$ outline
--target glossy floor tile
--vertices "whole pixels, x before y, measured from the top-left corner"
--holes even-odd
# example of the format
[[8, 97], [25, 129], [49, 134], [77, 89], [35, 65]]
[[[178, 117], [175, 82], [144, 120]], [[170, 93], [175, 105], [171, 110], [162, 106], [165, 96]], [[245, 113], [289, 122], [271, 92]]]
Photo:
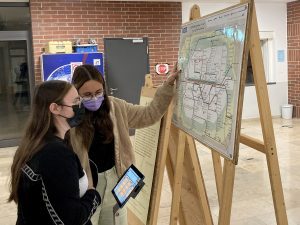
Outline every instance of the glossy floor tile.
[[[233, 197], [231, 216], [231, 225], [275, 225], [276, 223], [270, 184], [267, 164], [265, 155], [244, 145], [240, 145], [239, 160], [236, 170]], [[281, 176], [284, 193], [289, 225], [300, 225], [300, 119], [286, 120], [275, 118], [273, 123], [276, 139], [277, 149]], [[11, 225], [15, 224], [16, 216], [16, 207], [13, 203], [9, 204], [6, 201], [8, 194], [8, 180], [10, 167], [15, 148], [0, 149], [0, 225]], [[198, 157], [200, 161], [210, 205], [214, 224], [217, 224], [219, 207], [211, 155], [211, 151], [197, 142]], [[161, 200], [159, 212], [158, 225], [169, 225], [170, 209], [172, 195], [168, 180], [167, 173], [165, 173]], [[242, 133], [258, 138], [262, 140], [262, 134], [259, 120], [242, 121]]]

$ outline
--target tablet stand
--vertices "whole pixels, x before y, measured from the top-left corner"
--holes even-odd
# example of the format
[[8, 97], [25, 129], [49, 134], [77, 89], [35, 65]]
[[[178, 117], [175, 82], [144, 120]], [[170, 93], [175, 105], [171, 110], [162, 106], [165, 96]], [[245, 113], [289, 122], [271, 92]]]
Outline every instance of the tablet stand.
[[[129, 195], [128, 198], [129, 199], [130, 197], [135, 198], [138, 194], [142, 188], [145, 184], [143, 180], [140, 180], [137, 185], [132, 191]], [[115, 225], [115, 219], [117, 215], [118, 217], [118, 211], [119, 209], [124, 207], [127, 204], [125, 203], [121, 208], [118, 203], [116, 203], [113, 208], [114, 221], [114, 225]]]

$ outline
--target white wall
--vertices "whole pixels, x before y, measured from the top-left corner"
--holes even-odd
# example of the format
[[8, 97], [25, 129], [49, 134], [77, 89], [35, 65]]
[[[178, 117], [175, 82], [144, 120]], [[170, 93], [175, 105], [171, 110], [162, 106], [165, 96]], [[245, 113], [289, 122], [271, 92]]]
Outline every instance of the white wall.
[[[270, 2], [268, 3], [256, 3], [256, 8], [259, 30], [260, 32], [265, 31], [272, 32], [274, 35], [274, 52], [274, 63], [273, 68], [276, 84], [268, 85], [269, 96], [271, 108], [272, 116], [281, 116], [281, 105], [288, 103], [288, 89], [287, 52], [287, 7], [286, 3]], [[183, 2], [182, 5], [183, 12], [182, 13], [182, 21], [184, 23], [189, 21], [190, 10], [194, 4], [198, 4], [201, 12], [201, 17], [206, 15], [236, 4], [237, 3], [200, 3], [195, 1], [193, 2]], [[258, 118], [259, 114], [257, 104], [255, 88], [251, 86], [246, 87], [244, 100], [243, 115], [243, 119]], [[277, 50], [284, 50], [284, 62], [277, 62]]]

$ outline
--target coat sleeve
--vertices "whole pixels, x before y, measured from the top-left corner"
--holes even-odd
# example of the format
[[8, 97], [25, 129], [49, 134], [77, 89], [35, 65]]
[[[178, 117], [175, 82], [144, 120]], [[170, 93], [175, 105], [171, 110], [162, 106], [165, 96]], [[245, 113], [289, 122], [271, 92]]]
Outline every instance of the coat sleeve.
[[99, 205], [101, 201], [99, 193], [93, 189], [88, 190], [82, 198], [79, 197], [79, 170], [82, 169], [75, 154], [69, 149], [59, 146], [61, 147], [56, 147], [48, 151], [47, 157], [43, 157], [40, 162], [41, 170], [43, 196], [43, 200], [50, 216], [52, 220], [57, 222], [57, 224], [74, 225], [80, 225], [88, 223], [91, 217]]
[[171, 101], [174, 94], [174, 86], [172, 86], [166, 83], [162, 84], [157, 90], [153, 99], [151, 103], [147, 106], [134, 105], [125, 101], [123, 101], [124, 106], [127, 113], [128, 122], [128, 126], [131, 128], [142, 128], [148, 126], [149, 126], [160, 120], [166, 111]]

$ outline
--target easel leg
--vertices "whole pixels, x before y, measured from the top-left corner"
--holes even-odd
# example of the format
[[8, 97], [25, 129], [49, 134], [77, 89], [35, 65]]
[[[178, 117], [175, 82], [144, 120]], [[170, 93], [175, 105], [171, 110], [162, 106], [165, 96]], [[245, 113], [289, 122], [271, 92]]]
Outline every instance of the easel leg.
[[196, 147], [194, 139], [191, 136], [187, 135], [187, 142], [188, 144], [185, 151], [188, 155], [190, 159], [187, 161], [191, 161], [191, 165], [188, 165], [191, 167], [190, 171], [194, 174], [197, 191], [200, 201], [203, 213], [204, 221], [205, 225], [213, 225], [213, 222], [211, 212], [207, 195], [204, 181], [199, 161]]
[[184, 151], [185, 149], [186, 135], [183, 131], [179, 130], [178, 139], [178, 145], [176, 154], [176, 158], [174, 176], [174, 182], [173, 184], [174, 188], [172, 196], [171, 214], [170, 221], [170, 225], [177, 225], [178, 220], [179, 216], [179, 207], [181, 196], [182, 179], [183, 171]]
[[279, 167], [277, 152], [272, 120], [269, 100], [264, 70], [262, 55], [260, 49], [260, 42], [258, 32], [258, 27], [255, 10], [254, 8], [253, 12], [252, 23], [251, 38], [250, 40], [251, 44], [250, 53], [253, 71], [253, 74], [256, 90], [261, 122], [264, 141], [269, 174], [273, 200], [275, 211], [277, 223], [279, 225], [287, 225], [288, 223], [285, 204], [282, 185]]
[[219, 204], [219, 206], [221, 201], [222, 195], [222, 170], [221, 159], [220, 154], [213, 150], [212, 151], [212, 157], [214, 169], [215, 178], [216, 182], [216, 186], [217, 190]]
[[233, 192], [235, 173], [235, 166], [233, 162], [229, 160], [225, 159], [224, 160], [224, 165], [223, 182], [222, 195], [220, 207], [218, 225], [228, 225], [230, 224], [230, 220], [232, 203]]
[[148, 225], [155, 225], [157, 224], [158, 216], [158, 212], [160, 204], [161, 195], [161, 191], [163, 183], [164, 173], [169, 143], [171, 124], [171, 120], [173, 113], [173, 102], [172, 102], [169, 107], [167, 113], [164, 117], [163, 121], [162, 128], [161, 128], [163, 131], [161, 135], [162, 140], [159, 144], [159, 149], [161, 149], [160, 158], [159, 162], [157, 163], [157, 167], [155, 175], [158, 177], [155, 181], [154, 179], [154, 185], [156, 188], [155, 193], [151, 200], [150, 204], [150, 208], [149, 210], [150, 212], [148, 216], [149, 220]]
[[[212, 218], [207, 196], [200, 165], [197, 154], [195, 143], [193, 139], [191, 140], [189, 139], [190, 135], [186, 135], [187, 139], [187, 143], [185, 146], [184, 154], [184, 158], [183, 173], [189, 175], [183, 177], [184, 181], [182, 184], [181, 198], [180, 203], [179, 219], [180, 225], [184, 224], [189, 225], [209, 225], [213, 224]], [[174, 178], [174, 172], [175, 163], [176, 159], [175, 150], [179, 144], [178, 135], [179, 129], [173, 126], [172, 125], [169, 144], [169, 148], [167, 160], [167, 165], [168, 173], [172, 190], [173, 192], [174, 188], [172, 186]], [[170, 169], [172, 173], [169, 173]]]
[[[170, 156], [169, 152], [168, 153], [166, 161], [166, 166], [169, 180], [171, 191], [172, 189], [172, 193], [174, 191], [173, 188], [173, 187], [174, 186], [170, 185], [174, 183], [174, 171], [171, 160], [171, 156]], [[185, 220], [184, 214], [183, 213], [183, 209], [182, 202], [180, 202], [179, 215], [179, 224], [182, 225], [186, 225]], [[168, 151], [169, 151], [171, 151], [169, 148]]]

